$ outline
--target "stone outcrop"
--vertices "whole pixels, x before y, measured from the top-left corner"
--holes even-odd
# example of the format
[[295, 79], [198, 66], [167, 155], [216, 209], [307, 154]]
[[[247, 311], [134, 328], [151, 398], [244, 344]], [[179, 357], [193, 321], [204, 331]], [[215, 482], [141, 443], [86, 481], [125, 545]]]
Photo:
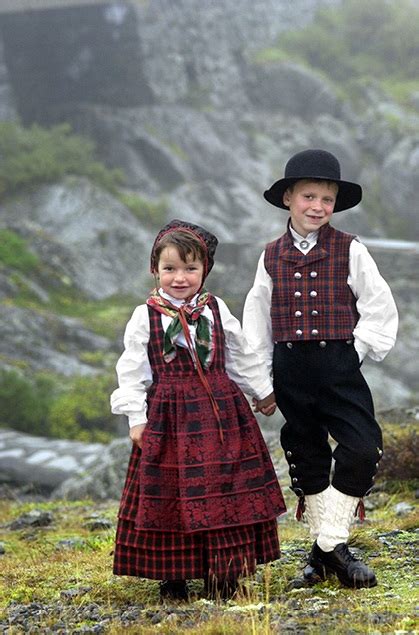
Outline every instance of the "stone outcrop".
[[74, 375], [91, 375], [100, 371], [82, 361], [80, 357], [87, 352], [110, 352], [115, 345], [106, 338], [98, 335], [87, 329], [79, 319], [55, 315], [51, 313], [41, 313], [33, 310], [10, 306], [6, 305], [0, 306], [0, 327], [2, 334], [0, 341], [0, 347], [1, 367], [8, 369], [18, 368], [24, 366], [27, 373], [39, 370], [47, 370], [66, 377]]
[[31, 484], [35, 490], [49, 493], [70, 478], [83, 473], [95, 462], [105, 449], [104, 445], [99, 443], [91, 444], [74, 441], [51, 439], [29, 435], [10, 430], [0, 429], [0, 481], [14, 485]]
[[[365, 363], [364, 368], [380, 407], [405, 404], [417, 390], [418, 358], [416, 327], [419, 314], [417, 272], [417, 243], [373, 243], [373, 239], [400, 238], [418, 241], [419, 231], [411, 201], [418, 187], [419, 119], [416, 90], [407, 108], [398, 105], [372, 82], [359, 91], [360, 105], [345, 101], [328, 78], [291, 60], [272, 63], [263, 53], [278, 42], [285, 31], [307, 25], [318, 7], [339, 4], [339, 0], [295, 0], [292, 4], [275, 0], [250, 0], [198, 2], [194, 0], [124, 1], [0, 16], [0, 122], [20, 117], [24, 124], [70, 122], [73, 128], [94, 140], [99, 157], [109, 167], [121, 167], [126, 175], [126, 189], [152, 202], [165, 202], [168, 218], [179, 217], [208, 225], [220, 239], [217, 262], [208, 282], [211, 289], [227, 300], [239, 318], [245, 294], [251, 285], [258, 256], [265, 243], [284, 230], [287, 214], [266, 204], [261, 192], [280, 176], [289, 154], [306, 147], [326, 147], [339, 157], [345, 178], [365, 184], [363, 204], [332, 219], [337, 227], [368, 239], [379, 266], [392, 286], [400, 311], [401, 325], [398, 345], [382, 365]], [[117, 199], [83, 178], [67, 177], [63, 182], [42, 185], [11, 200], [0, 201], [0, 227], [16, 231], [39, 258], [40, 266], [29, 271], [0, 267], [0, 325], [7, 336], [0, 344], [0, 367], [15, 367], [21, 361], [29, 372], [45, 369], [67, 376], [97, 372], [83, 357], [82, 352], [116, 353], [115, 343], [94, 333], [82, 320], [55, 314], [52, 305], [53, 292], [67, 290], [81, 301], [111, 301], [115, 296], [130, 295], [133, 305], [144, 298], [152, 283], [147, 267], [153, 233]], [[37, 302], [37, 309], [17, 306], [22, 289]]]
[[90, 299], [102, 299], [117, 294], [142, 294], [147, 287], [144, 278], [146, 273], [141, 265], [148, 257], [148, 250], [152, 236], [149, 230], [145, 229], [126, 207], [112, 196], [83, 178], [68, 177], [64, 182], [40, 187], [33, 192], [0, 206], [0, 225], [13, 230], [25, 237], [33, 251], [37, 253], [48, 270], [61, 272], [61, 280], [74, 287]]

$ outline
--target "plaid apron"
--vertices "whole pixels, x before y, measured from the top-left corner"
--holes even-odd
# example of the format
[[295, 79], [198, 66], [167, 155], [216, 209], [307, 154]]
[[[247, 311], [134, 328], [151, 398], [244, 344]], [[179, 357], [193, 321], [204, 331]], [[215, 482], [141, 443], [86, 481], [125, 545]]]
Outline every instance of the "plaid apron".
[[210, 572], [221, 578], [254, 572], [256, 564], [279, 558], [279, 550], [276, 517], [285, 511], [284, 501], [268, 451], [255, 418], [244, 395], [226, 373], [224, 365], [224, 335], [216, 300], [212, 296], [208, 303], [214, 314], [214, 358], [205, 375], [219, 408], [219, 422], [215, 415], [206, 391], [200, 380], [188, 351], [180, 346], [176, 358], [169, 363], [164, 362], [161, 351], [163, 332], [160, 313], [149, 307], [150, 337], [148, 352], [154, 380], [148, 396], [148, 423], [144, 432], [142, 453], [135, 445], [132, 450], [120, 506], [113, 573], [159, 579], [200, 578]]

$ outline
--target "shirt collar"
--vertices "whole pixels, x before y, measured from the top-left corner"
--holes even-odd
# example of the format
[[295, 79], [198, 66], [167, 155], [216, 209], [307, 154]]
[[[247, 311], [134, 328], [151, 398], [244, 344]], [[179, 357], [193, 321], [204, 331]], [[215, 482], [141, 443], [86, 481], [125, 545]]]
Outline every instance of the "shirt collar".
[[[294, 246], [298, 248], [302, 251], [307, 252], [316, 245], [319, 231], [318, 230], [311, 232], [305, 237], [302, 236], [292, 228], [291, 224], [289, 227], [294, 244]], [[304, 247], [300, 244], [303, 243]]]
[[[178, 308], [184, 304], [185, 304], [185, 300], [181, 299], [177, 299], [173, 297], [169, 294], [165, 292], [164, 292], [162, 288], [159, 288], [158, 293], [172, 304]], [[188, 303], [188, 305], [190, 305], [195, 306], [198, 297], [197, 293]]]

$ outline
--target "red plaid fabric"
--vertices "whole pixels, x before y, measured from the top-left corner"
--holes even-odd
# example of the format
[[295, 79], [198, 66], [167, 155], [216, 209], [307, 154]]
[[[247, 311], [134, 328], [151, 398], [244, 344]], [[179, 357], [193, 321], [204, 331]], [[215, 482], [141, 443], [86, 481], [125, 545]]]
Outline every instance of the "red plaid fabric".
[[280, 554], [277, 525], [275, 520], [233, 528], [191, 533], [144, 531], [137, 531], [133, 522], [119, 519], [117, 531], [118, 539], [115, 549], [113, 570], [115, 574], [144, 577], [152, 579], [185, 579], [202, 578], [209, 573], [215, 575], [218, 579], [233, 578], [254, 573], [257, 564], [264, 563], [278, 559]]
[[[148, 397], [148, 423], [144, 432], [142, 453], [133, 446], [120, 506], [115, 559], [115, 571], [121, 574], [170, 579], [167, 574], [172, 570], [172, 577], [199, 577], [203, 574], [205, 561], [214, 569], [216, 563], [224, 570], [228, 561], [236, 570], [279, 557], [275, 518], [285, 511], [285, 504], [269, 454], [255, 418], [244, 395], [226, 373], [224, 367], [224, 336], [216, 300], [212, 295], [208, 303], [214, 314], [214, 339], [215, 351], [212, 364], [205, 374], [218, 405], [221, 422], [217, 421], [208, 396], [198, 376], [188, 351], [180, 347], [176, 358], [167, 364], [162, 358], [161, 343], [163, 335], [160, 314], [149, 307], [150, 325], [149, 357], [154, 381]], [[179, 576], [179, 570], [189, 571], [188, 575]], [[224, 441], [220, 439], [219, 424], [222, 428]], [[227, 546], [221, 547], [216, 540], [224, 541]], [[266, 538], [267, 546], [259, 543]]]
[[354, 236], [337, 230], [328, 224], [320, 228], [317, 245], [305, 255], [295, 247], [289, 230], [279, 239], [267, 245], [265, 253], [265, 267], [273, 282], [272, 304], [271, 309], [273, 341], [305, 341], [350, 339], [359, 317], [356, 308], [356, 300], [347, 283], [349, 272], [349, 248]]

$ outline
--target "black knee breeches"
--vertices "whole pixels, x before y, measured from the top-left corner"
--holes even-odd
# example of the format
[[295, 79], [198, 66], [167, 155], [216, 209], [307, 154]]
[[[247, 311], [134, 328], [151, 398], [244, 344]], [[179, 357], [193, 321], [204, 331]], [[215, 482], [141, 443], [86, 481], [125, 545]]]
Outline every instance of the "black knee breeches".
[[352, 342], [338, 341], [304, 342], [276, 343], [274, 349], [273, 367], [274, 375], [274, 387], [277, 403], [286, 420], [281, 432], [281, 443], [288, 461], [292, 486], [296, 493], [313, 494], [322, 491], [329, 485], [332, 459], [332, 451], [328, 439], [330, 435], [337, 443], [333, 456], [335, 463], [332, 485], [345, 494], [362, 497], [371, 489], [382, 451], [382, 433], [375, 419], [371, 393], [361, 372], [358, 356]]

